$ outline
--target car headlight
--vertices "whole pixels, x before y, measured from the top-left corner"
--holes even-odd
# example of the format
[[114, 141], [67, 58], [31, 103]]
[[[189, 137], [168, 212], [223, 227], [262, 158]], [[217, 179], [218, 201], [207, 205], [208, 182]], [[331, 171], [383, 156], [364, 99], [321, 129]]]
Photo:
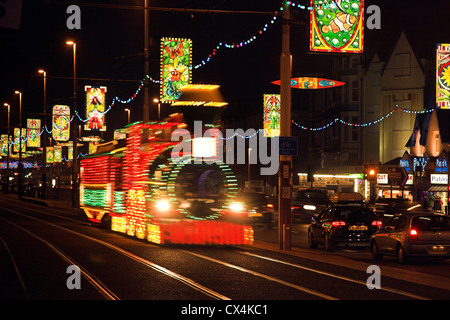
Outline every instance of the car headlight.
[[242, 203], [236, 202], [234, 202], [229, 205], [229, 209], [234, 212], [239, 212], [244, 210], [244, 207]]
[[306, 210], [316, 210], [316, 206], [312, 205], [305, 205], [302, 207]]

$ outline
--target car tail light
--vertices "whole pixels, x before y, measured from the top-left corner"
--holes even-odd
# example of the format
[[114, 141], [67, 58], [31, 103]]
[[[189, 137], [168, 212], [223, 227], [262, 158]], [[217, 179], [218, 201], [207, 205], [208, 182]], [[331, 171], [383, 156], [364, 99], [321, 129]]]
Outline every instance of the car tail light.
[[378, 220], [376, 220], [372, 222], [372, 226], [381, 228], [383, 224], [382, 221]]
[[345, 221], [333, 221], [332, 224], [333, 227], [339, 227], [344, 226], [346, 225]]
[[273, 204], [267, 204], [268, 209], [269, 208], [273, 208], [274, 207]]
[[411, 229], [410, 232], [410, 237], [417, 237], [418, 235], [418, 234], [417, 230], [413, 229]]

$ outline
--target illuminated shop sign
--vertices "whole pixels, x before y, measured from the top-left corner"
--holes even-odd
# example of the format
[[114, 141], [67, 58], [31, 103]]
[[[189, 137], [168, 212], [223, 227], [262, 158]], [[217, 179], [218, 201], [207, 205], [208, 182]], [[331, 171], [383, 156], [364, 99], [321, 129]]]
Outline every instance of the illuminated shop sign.
[[448, 183], [448, 174], [431, 174], [430, 176], [431, 184], [442, 184], [447, 185]]

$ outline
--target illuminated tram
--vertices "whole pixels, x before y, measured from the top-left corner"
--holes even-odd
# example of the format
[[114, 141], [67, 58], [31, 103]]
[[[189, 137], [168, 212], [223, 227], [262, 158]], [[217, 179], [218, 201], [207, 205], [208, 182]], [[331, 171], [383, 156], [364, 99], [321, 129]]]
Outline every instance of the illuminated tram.
[[173, 156], [174, 147], [180, 142], [171, 140], [175, 130], [186, 127], [183, 116], [175, 114], [163, 122], [135, 123], [128, 126], [126, 139], [108, 142], [97, 146], [97, 152], [84, 157], [80, 162], [80, 205], [90, 221], [107, 225], [111, 230], [159, 244], [232, 245], [253, 244], [253, 230], [248, 221], [248, 214], [234, 202], [238, 189], [237, 180], [231, 168], [217, 158], [207, 162], [195, 161], [194, 153], [184, 152]]

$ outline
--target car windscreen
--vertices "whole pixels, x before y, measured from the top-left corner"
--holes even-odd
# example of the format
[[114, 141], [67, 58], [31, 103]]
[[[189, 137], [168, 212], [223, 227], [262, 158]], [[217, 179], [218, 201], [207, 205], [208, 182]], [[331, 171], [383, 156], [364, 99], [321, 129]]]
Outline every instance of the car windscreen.
[[373, 212], [365, 208], [359, 207], [361, 208], [355, 207], [340, 207], [335, 209], [336, 210], [333, 216], [333, 220], [341, 220], [346, 221], [350, 224], [361, 223], [369, 223], [376, 218]]
[[413, 218], [411, 226], [412, 226], [412, 228], [420, 231], [429, 230], [427, 231], [436, 230], [450, 230], [450, 217], [440, 216], [418, 216]]

